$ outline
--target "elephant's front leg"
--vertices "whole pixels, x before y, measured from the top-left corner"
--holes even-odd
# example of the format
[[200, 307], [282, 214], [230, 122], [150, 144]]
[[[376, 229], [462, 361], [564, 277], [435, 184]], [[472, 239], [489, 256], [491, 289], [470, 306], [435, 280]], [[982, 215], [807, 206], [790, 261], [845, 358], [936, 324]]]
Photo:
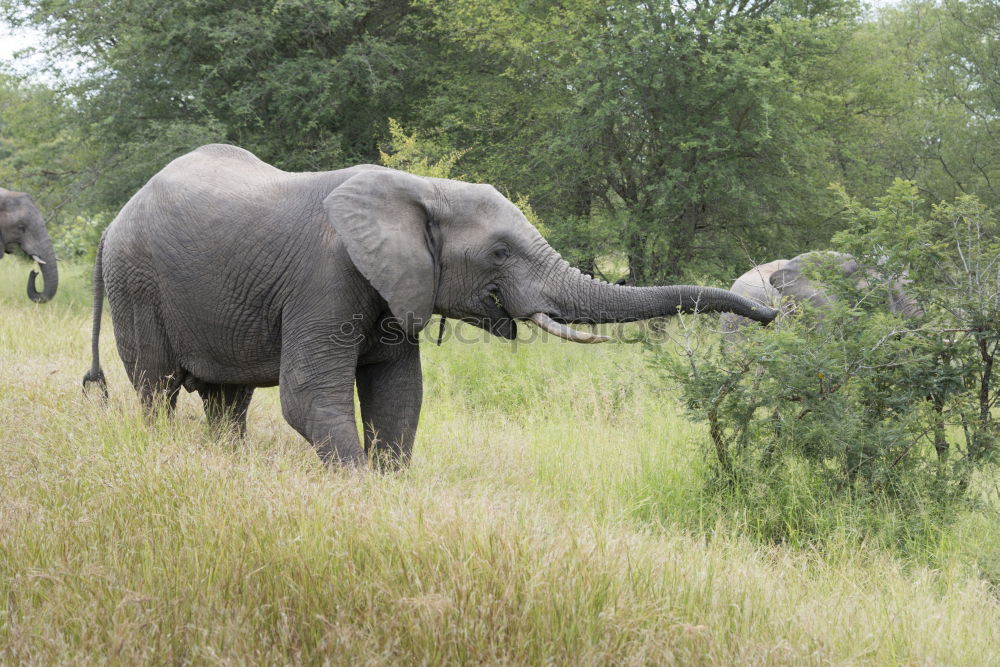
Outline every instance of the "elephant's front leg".
[[402, 343], [389, 349], [390, 358], [380, 362], [359, 366], [357, 370], [357, 385], [365, 438], [365, 451], [372, 460], [383, 469], [396, 469], [408, 463], [412, 451], [422, 400], [422, 382], [419, 347], [416, 343]]
[[313, 445], [323, 462], [357, 466], [365, 465], [366, 457], [359, 440], [354, 407], [354, 377], [357, 361], [357, 349], [331, 344], [326, 340], [310, 341], [304, 338], [286, 334], [285, 339], [292, 338], [292, 342], [283, 344], [279, 382], [282, 411], [286, 421]]

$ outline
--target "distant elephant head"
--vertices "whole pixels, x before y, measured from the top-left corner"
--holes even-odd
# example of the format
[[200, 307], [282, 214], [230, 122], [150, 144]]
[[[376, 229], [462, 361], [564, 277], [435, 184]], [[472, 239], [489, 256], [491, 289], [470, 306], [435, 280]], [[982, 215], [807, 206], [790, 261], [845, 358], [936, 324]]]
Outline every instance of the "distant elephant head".
[[692, 311], [731, 311], [760, 322], [770, 322], [777, 312], [724, 290], [697, 286], [632, 287], [612, 285], [586, 276], [562, 259], [517, 207], [491, 186], [415, 176], [391, 170], [367, 170], [351, 178], [329, 195], [325, 203], [334, 228], [344, 239], [352, 261], [411, 333], [425, 325], [434, 312], [478, 326], [502, 338], [515, 339], [518, 320], [531, 320], [550, 333], [577, 342], [598, 342], [605, 338], [573, 330], [563, 325], [625, 322]]
[[815, 270], [827, 265], [837, 268], [843, 276], [850, 276], [858, 271], [859, 265], [850, 254], [831, 251], [811, 251], [797, 256], [788, 261], [779, 269], [770, 274], [769, 281], [772, 287], [782, 298], [794, 303], [810, 302], [814, 307], [822, 309], [828, 306], [832, 300], [827, 288], [808, 277], [811, 269]]
[[904, 291], [905, 280], [899, 280], [881, 285], [877, 284], [878, 274], [873, 268], [863, 270], [852, 255], [833, 251], [812, 251], [796, 256], [780, 269], [772, 273], [769, 280], [773, 288], [790, 301], [797, 303], [808, 301], [820, 309], [827, 307], [833, 298], [823, 286], [817, 284], [807, 276], [810, 267], [817, 267], [826, 261], [839, 269], [843, 276], [853, 278], [856, 289], [873, 292], [882, 299], [891, 313], [905, 317], [919, 316], [923, 312], [914, 299]]
[[[829, 307], [832, 297], [828, 289], [808, 277], [810, 267], [818, 268], [820, 264], [827, 262], [838, 269], [844, 277], [855, 276], [855, 286], [862, 290], [873, 290], [876, 272], [871, 270], [859, 271], [860, 267], [852, 255], [833, 251], [811, 251], [797, 256], [790, 260], [781, 259], [756, 266], [739, 277], [732, 285], [730, 291], [767, 306], [779, 309], [784, 302], [786, 311], [800, 303], [808, 302], [820, 310]], [[886, 304], [891, 313], [907, 317], [917, 316], [923, 312], [914, 299], [904, 290], [905, 280], [898, 280], [885, 286]], [[749, 324], [749, 320], [731, 313], [724, 313], [720, 320], [722, 332], [728, 337], [733, 338], [742, 326]]]
[[30, 299], [38, 303], [44, 303], [53, 298], [58, 288], [58, 273], [57, 262], [43, 217], [28, 194], [0, 188], [0, 248], [7, 254], [12, 253], [19, 247], [27, 255], [39, 264], [44, 281], [44, 288], [42, 292], [38, 292], [35, 285], [36, 271], [31, 271], [28, 279], [27, 292]]

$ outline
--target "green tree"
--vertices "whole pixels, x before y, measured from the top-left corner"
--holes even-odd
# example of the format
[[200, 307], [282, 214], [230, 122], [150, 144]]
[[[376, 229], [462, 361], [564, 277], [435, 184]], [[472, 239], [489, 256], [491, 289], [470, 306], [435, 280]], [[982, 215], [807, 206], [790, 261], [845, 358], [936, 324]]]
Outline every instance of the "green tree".
[[61, 57], [90, 63], [85, 72], [65, 88], [79, 113], [77, 123], [104, 155], [98, 198], [109, 207], [117, 207], [169, 159], [206, 142], [223, 141], [244, 146], [275, 165], [288, 169], [325, 169], [378, 159], [377, 145], [389, 116], [405, 120], [425, 87], [429, 73], [424, 66], [434, 49], [433, 38], [420, 29], [420, 13], [406, 0], [276, 0], [272, 2], [186, 1], [182, 2], [81, 0], [4, 0], [0, 4], [8, 21], [38, 27], [52, 38]]
[[29, 83], [22, 77], [0, 71], [0, 185], [7, 188], [28, 192], [35, 200], [51, 225], [89, 210], [88, 190], [99, 175], [94, 167], [94, 155], [72, 121], [75, 112], [58, 91], [46, 85]]
[[973, 193], [990, 206], [1000, 204], [1000, 5], [992, 0], [946, 0], [938, 11], [937, 30], [932, 32], [933, 59], [929, 79], [930, 89], [947, 101], [950, 114], [943, 119], [935, 135], [925, 138], [931, 160], [953, 184], [952, 190], [936, 193], [942, 199]]
[[1000, 5], [990, 0], [914, 0], [884, 9], [877, 21], [864, 25], [863, 33], [875, 61], [883, 63], [878, 68], [882, 88], [896, 91], [893, 112], [870, 118], [868, 149], [862, 160], [883, 174], [865, 184], [859, 177], [850, 179], [850, 190], [862, 196], [876, 196], [870, 186], [886, 187], [885, 179], [898, 176], [918, 182], [928, 202], [953, 199], [964, 194], [975, 194], [989, 207], [1000, 203], [1000, 52]]
[[[475, 145], [466, 157], [478, 170], [529, 193], [542, 216], [551, 222], [557, 236], [568, 228], [566, 242], [584, 244], [579, 260], [591, 249], [619, 249], [627, 254], [630, 274], [638, 281], [675, 277], [692, 269], [728, 275], [730, 266], [747, 264], [747, 252], [756, 257], [778, 256], [809, 245], [830, 232], [822, 224], [834, 212], [825, 186], [837, 177], [824, 127], [831, 116], [825, 99], [809, 88], [822, 79], [834, 54], [854, 28], [853, 3], [735, 2], [684, 3], [667, 1], [610, 5], [584, 1], [567, 3], [462, 0], [447, 5], [425, 2], [437, 11], [439, 30], [472, 55], [477, 65], [442, 79], [432, 110], [442, 129], [463, 145]], [[485, 142], [468, 141], [473, 133], [485, 134]]]
[[[939, 464], [956, 466], [962, 488], [967, 485], [971, 471], [984, 464], [1000, 461], [1000, 429], [992, 414], [1000, 396], [1000, 379], [996, 365], [1000, 351], [1000, 284], [997, 280], [997, 263], [1000, 258], [1000, 220], [974, 194], [935, 204], [925, 216], [914, 184], [899, 180], [870, 208], [841, 192], [850, 226], [835, 237], [838, 244], [875, 269], [884, 281], [908, 280], [907, 290], [919, 299], [927, 314], [924, 326], [914, 333], [920, 338], [913, 342], [926, 353], [924, 365], [907, 369], [911, 386], [924, 386], [933, 401], [938, 421], [930, 423]], [[960, 453], [957, 462], [951, 459], [954, 452]], [[954, 428], [946, 433], [944, 424]]]

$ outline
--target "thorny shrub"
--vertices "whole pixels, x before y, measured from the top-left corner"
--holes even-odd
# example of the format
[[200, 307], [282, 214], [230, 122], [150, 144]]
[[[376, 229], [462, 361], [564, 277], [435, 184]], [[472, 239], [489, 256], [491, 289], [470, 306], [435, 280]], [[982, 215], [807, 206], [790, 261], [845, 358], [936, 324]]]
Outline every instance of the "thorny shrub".
[[[737, 340], [723, 340], [704, 329], [717, 326], [717, 320], [705, 316], [681, 320], [681, 354], [658, 347], [656, 362], [679, 387], [689, 414], [709, 424], [709, 456], [718, 479], [731, 487], [782, 482], [784, 471], [806, 469], [808, 477], [832, 494], [944, 505], [966, 495], [977, 470], [997, 465], [998, 429], [994, 414], [998, 385], [994, 364], [1000, 344], [1000, 227], [995, 216], [972, 196], [923, 208], [913, 183], [898, 181], [868, 209], [842, 192], [847, 225], [833, 240], [838, 249], [853, 253], [865, 271], [865, 283], [840, 276], [833, 266], [817, 266], [812, 279], [825, 285], [834, 300], [822, 313], [805, 304], [796, 304], [771, 327], [748, 327]], [[905, 319], [887, 312], [886, 288], [900, 280], [923, 312]]]

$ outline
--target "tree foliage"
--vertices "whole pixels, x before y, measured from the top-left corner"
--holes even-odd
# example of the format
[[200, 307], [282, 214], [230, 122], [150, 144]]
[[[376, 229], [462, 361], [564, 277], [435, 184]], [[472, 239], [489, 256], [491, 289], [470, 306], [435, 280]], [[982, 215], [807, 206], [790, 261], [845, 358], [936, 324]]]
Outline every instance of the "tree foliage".
[[404, 118], [423, 88], [429, 72], [413, 65], [427, 62], [434, 43], [420, 31], [416, 14], [406, 0], [351, 0], [343, 3], [312, 0], [276, 0], [264, 3], [209, 0], [107, 2], [103, 0], [5, 0], [7, 19], [40, 27], [56, 38], [60, 56], [89, 63], [85, 75], [66, 84], [65, 91], [76, 101], [87, 137], [104, 148], [106, 163], [98, 186], [105, 205], [116, 207], [171, 158], [207, 142], [224, 141], [247, 147], [265, 160], [285, 169], [325, 169], [378, 159], [377, 145], [389, 116]]
[[911, 0], [866, 19], [855, 0], [665, 0], [622, 4], [504, 0], [272, 0], [268, 2], [53, 0], [0, 0], [4, 19], [44, 31], [52, 62], [78, 62], [76, 73], [4, 80], [3, 167], [62, 214], [114, 213], [147, 178], [175, 156], [212, 140], [240, 144], [283, 169], [327, 169], [380, 160], [380, 148], [397, 141], [388, 119], [395, 119], [441, 155], [456, 155], [450, 173], [494, 184], [531, 202], [556, 247], [581, 268], [639, 282], [708, 275], [727, 283], [751, 264], [824, 246], [839, 226], [841, 202], [827, 187], [832, 181], [869, 203], [898, 175], [919, 182], [925, 203], [973, 193], [989, 206], [997, 204], [998, 163], [997, 4], [991, 1]]
[[47, 86], [32, 84], [0, 70], [0, 186], [30, 193], [49, 221], [57, 221], [88, 211], [87, 192], [99, 175], [93, 167], [94, 152], [82, 138], [78, 128], [73, 122], [73, 110], [63, 97]]
[[[891, 102], [881, 112], [863, 119], [863, 128], [842, 181], [850, 191], [869, 200], [877, 196], [895, 176], [917, 182], [923, 194], [925, 208], [935, 202], [973, 193], [988, 206], [1000, 204], [1000, 153], [998, 149], [998, 104], [1000, 100], [1000, 56], [997, 52], [1000, 6], [990, 0], [955, 1], [911, 0], [886, 8], [877, 20], [860, 25], [853, 41], [870, 62], [872, 91]], [[845, 95], [855, 94], [849, 87]]]
[[[826, 159], [830, 148], [821, 128], [830, 120], [822, 86], [809, 90], [828, 71], [832, 52], [850, 35], [851, 3], [804, 5], [769, 1], [685, 3], [667, 1], [611, 5], [583, 2], [558, 4], [465, 0], [436, 7], [440, 28], [468, 50], [491, 54], [493, 67], [443, 81], [439, 98], [469, 101], [450, 110], [447, 128], [461, 142], [472, 140], [466, 129], [487, 127], [488, 138], [468, 154], [483, 170], [528, 184], [541, 215], [564, 223], [592, 249], [607, 247], [608, 231], [628, 257], [631, 278], [641, 281], [677, 276], [694, 267], [717, 271], [746, 259], [747, 250], [760, 257], [805, 246], [818, 236], [820, 222], [833, 212], [824, 187], [838, 175]], [[606, 234], [593, 234], [586, 223], [597, 221]], [[497, 87], [481, 86], [484, 76], [502, 81]]]

